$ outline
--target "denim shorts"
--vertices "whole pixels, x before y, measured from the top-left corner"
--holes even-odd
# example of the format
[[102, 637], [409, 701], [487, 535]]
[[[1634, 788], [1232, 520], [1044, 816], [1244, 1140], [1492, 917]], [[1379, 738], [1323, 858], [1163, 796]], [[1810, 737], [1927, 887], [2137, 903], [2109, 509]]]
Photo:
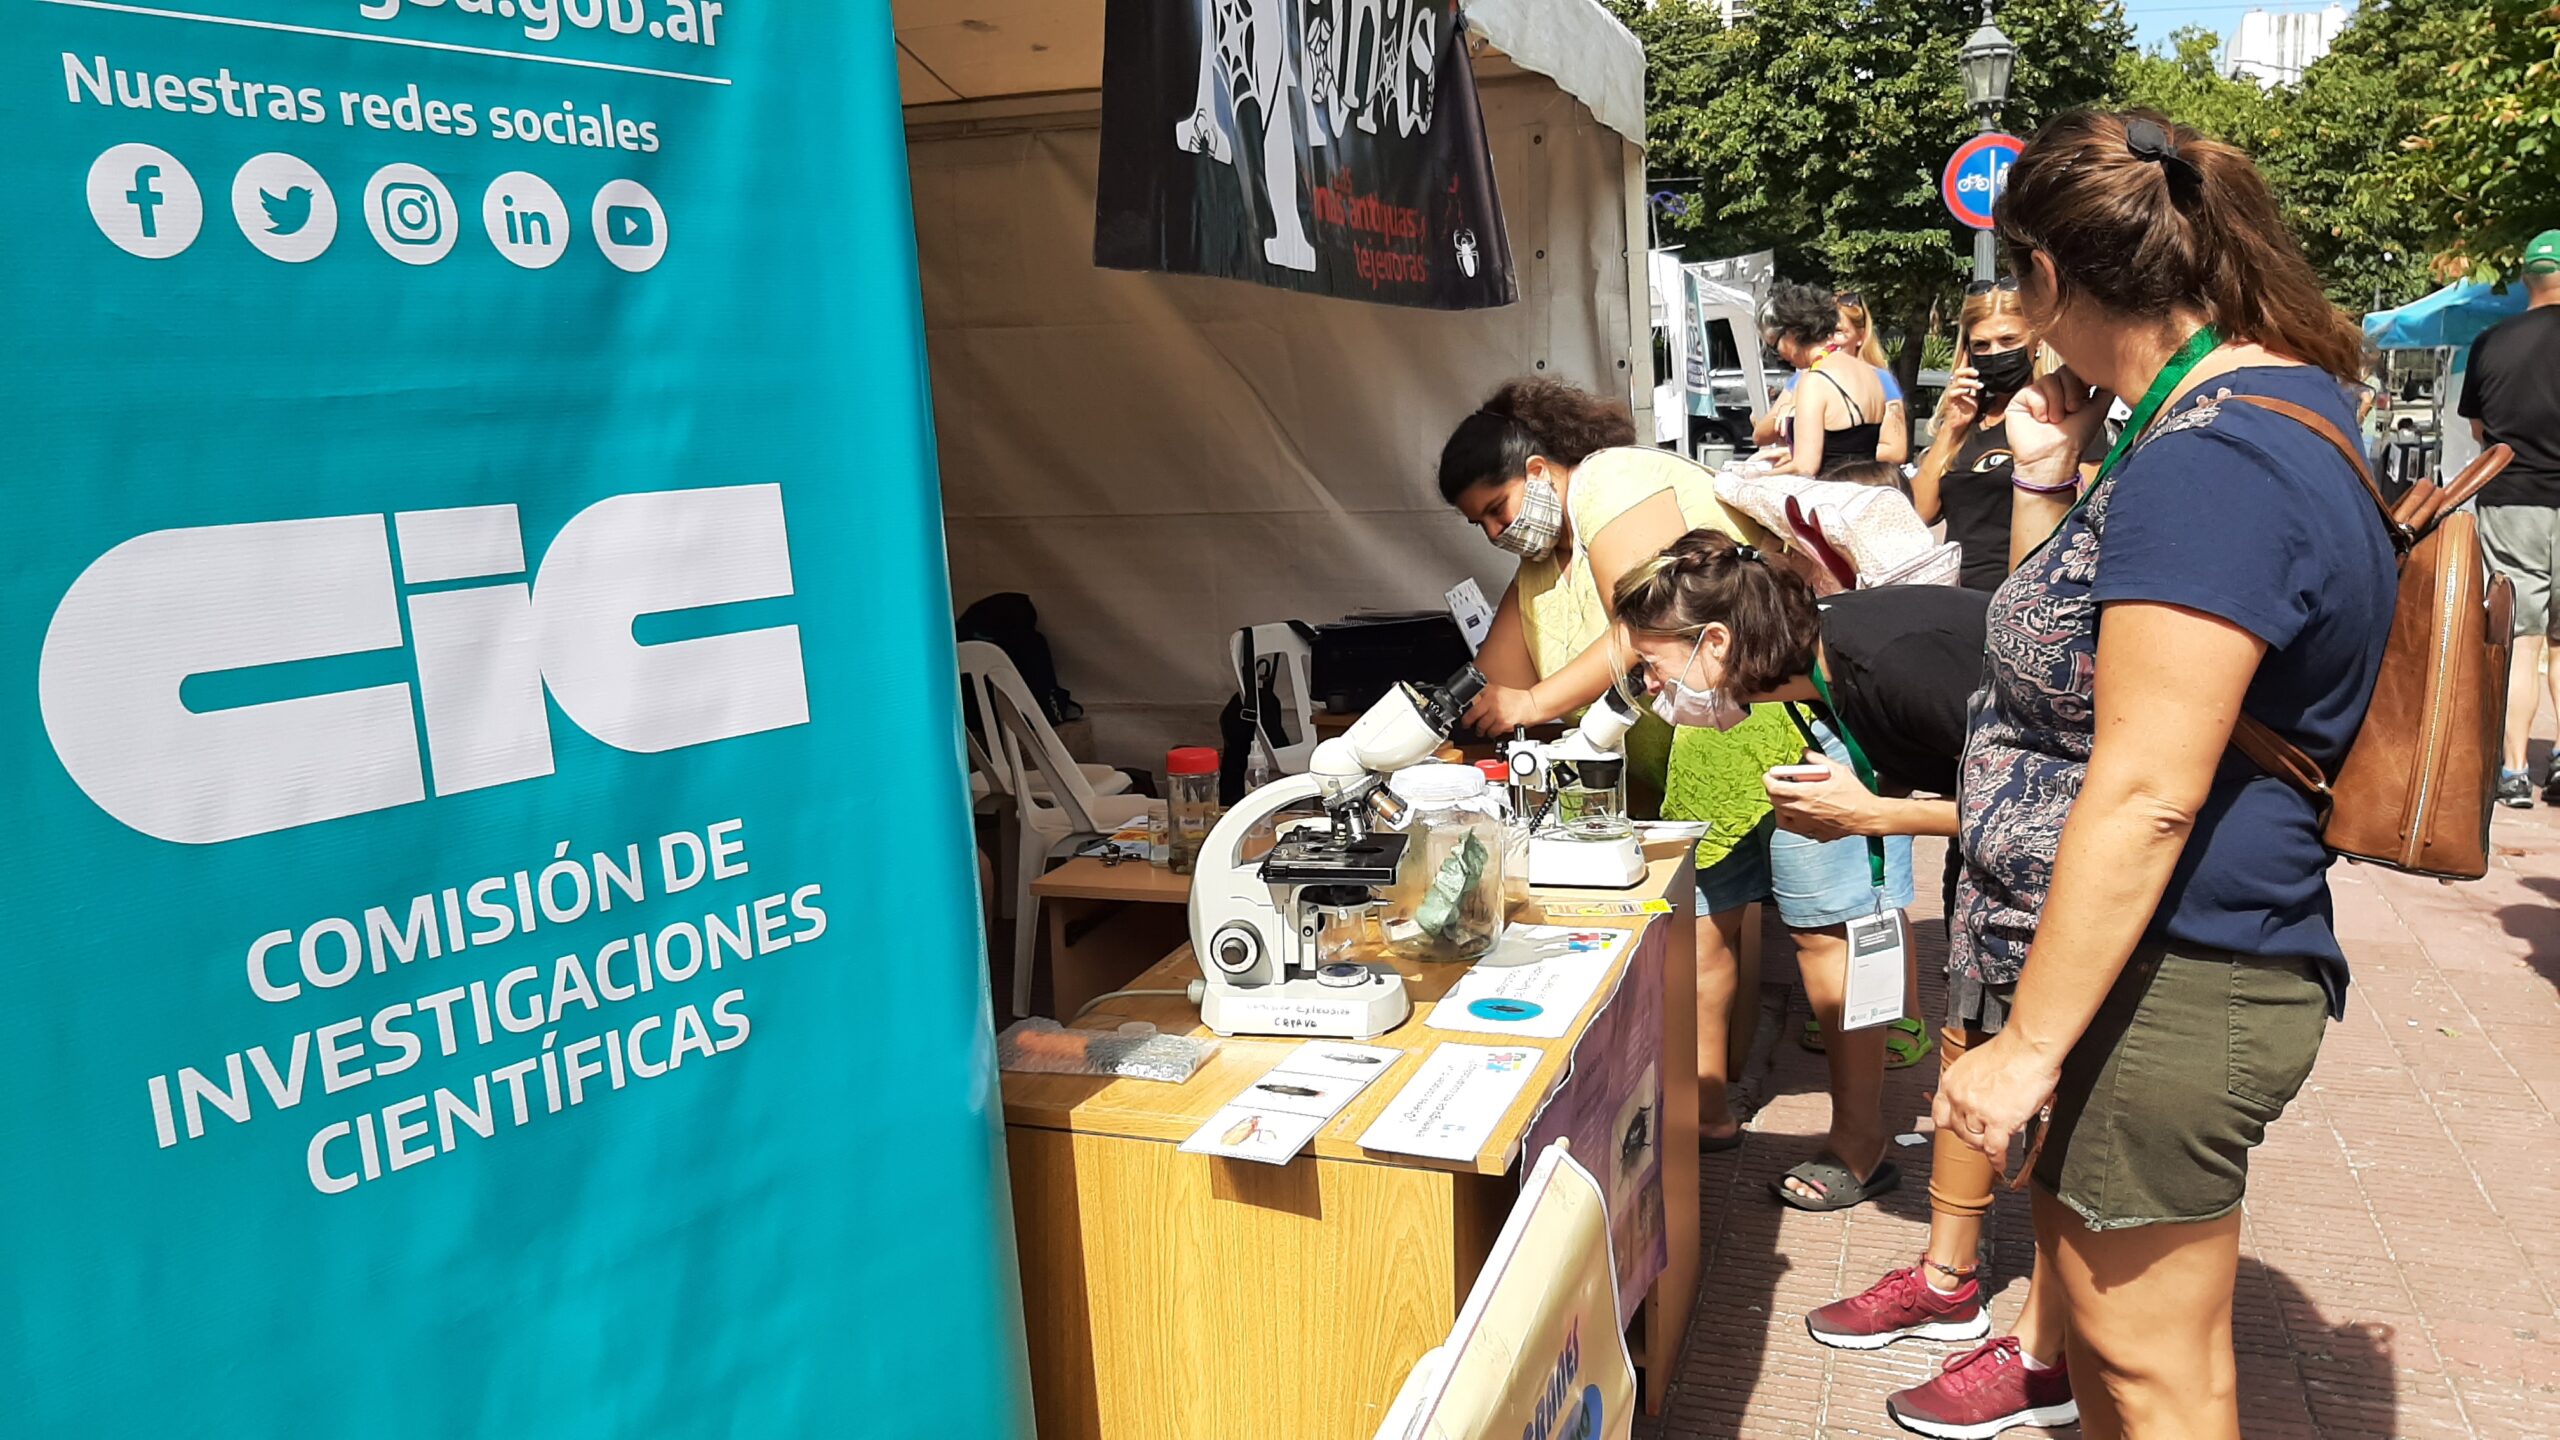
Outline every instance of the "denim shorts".
[[[1884, 839], [1885, 883], [1880, 889], [1874, 882], [1869, 839], [1857, 837], [1821, 842], [1779, 830], [1770, 816], [1723, 859], [1699, 874], [1699, 913], [1712, 915], [1760, 901], [1775, 901], [1783, 923], [1798, 930], [1826, 928], [1894, 909], [1908, 909], [1915, 901], [1911, 837], [1897, 836]], [[1826, 753], [1843, 765], [1850, 763], [1845, 745], [1818, 719], [1812, 726]]]
[[1697, 914], [1715, 915], [1769, 900], [1771, 892], [1770, 843], [1774, 825], [1774, 816], [1764, 816], [1756, 828], [1737, 842], [1726, 855], [1697, 875], [1698, 899]]
[[[1884, 839], [1884, 885], [1876, 886], [1871, 858], [1872, 841], [1859, 836], [1824, 842], [1778, 830], [1771, 836], [1769, 862], [1772, 894], [1784, 923], [1794, 929], [1826, 928], [1894, 909], [1909, 909], [1916, 895], [1912, 873], [1912, 839], [1906, 835]], [[1825, 754], [1843, 767], [1852, 763], [1848, 750], [1835, 733], [1818, 718], [1810, 725]]]
[[1772, 834], [1769, 847], [1770, 890], [1784, 924], [1796, 929], [1826, 928], [1891, 910], [1909, 908], [1915, 896], [1911, 870], [1911, 837], [1899, 836], [1885, 838], [1885, 884], [1874, 884], [1869, 839], [1854, 837], [1824, 843], [1778, 829]]

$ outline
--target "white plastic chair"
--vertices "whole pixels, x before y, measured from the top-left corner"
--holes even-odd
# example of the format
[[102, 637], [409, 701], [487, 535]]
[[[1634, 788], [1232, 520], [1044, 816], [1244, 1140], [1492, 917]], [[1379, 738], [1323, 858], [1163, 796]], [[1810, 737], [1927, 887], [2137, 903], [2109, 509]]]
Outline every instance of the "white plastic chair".
[[1151, 804], [1144, 796], [1098, 794], [1066, 751], [1013, 666], [998, 647], [985, 642], [962, 642], [959, 647], [963, 683], [985, 728], [983, 751], [990, 765], [990, 775], [1015, 802], [1012, 878], [1009, 887], [1014, 928], [1012, 1015], [1019, 1017], [1029, 1014], [1039, 921], [1038, 900], [1030, 885], [1054, 861], [1145, 816]]
[[[1011, 782], [989, 754], [981, 731], [968, 725], [964, 716], [973, 810], [983, 813], [1012, 803]], [[995, 665], [1020, 678], [1001, 648], [987, 642], [971, 641], [958, 646], [964, 693], [975, 694], [971, 677]], [[1073, 766], [1093, 793], [1106, 796], [1125, 794], [1131, 787], [1130, 777], [1114, 767], [1097, 763], [1078, 763]], [[1031, 778], [1035, 795], [1047, 799], [1046, 782], [1035, 770]], [[1042, 716], [1040, 724], [1047, 729], [1046, 717], [1035, 706], [1031, 713]], [[980, 702], [977, 713], [985, 715], [984, 704]]]
[[[1249, 720], [1253, 717], [1260, 696], [1259, 675], [1248, 674], [1248, 669], [1272, 671], [1275, 695], [1285, 711], [1279, 718], [1282, 733], [1295, 737], [1292, 743], [1276, 746], [1265, 739], [1258, 724], [1255, 729], [1255, 743], [1265, 747], [1280, 775], [1306, 773], [1317, 741], [1313, 722], [1312, 649], [1307, 639], [1294, 627], [1286, 623], [1260, 624], [1234, 632], [1230, 640], [1230, 661]], [[1250, 668], [1246, 657], [1249, 640], [1253, 658]]]

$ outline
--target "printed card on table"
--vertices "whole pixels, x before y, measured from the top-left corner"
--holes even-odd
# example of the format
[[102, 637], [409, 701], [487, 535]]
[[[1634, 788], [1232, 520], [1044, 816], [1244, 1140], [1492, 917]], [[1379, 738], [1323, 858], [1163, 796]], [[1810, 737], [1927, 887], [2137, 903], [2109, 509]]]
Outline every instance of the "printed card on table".
[[1215, 1155], [1277, 1165], [1288, 1163], [1346, 1106], [1403, 1053], [1389, 1048], [1328, 1041], [1307, 1041], [1238, 1094], [1178, 1148], [1185, 1153]]
[[1498, 946], [1434, 1005], [1425, 1022], [1428, 1028], [1549, 1039], [1561, 1039], [1613, 969], [1615, 955], [1634, 932], [1614, 929], [1577, 930], [1564, 927], [1513, 925]]
[[1437, 1046], [1359, 1140], [1364, 1148], [1471, 1162], [1484, 1148], [1545, 1055], [1536, 1047], [1445, 1044]]

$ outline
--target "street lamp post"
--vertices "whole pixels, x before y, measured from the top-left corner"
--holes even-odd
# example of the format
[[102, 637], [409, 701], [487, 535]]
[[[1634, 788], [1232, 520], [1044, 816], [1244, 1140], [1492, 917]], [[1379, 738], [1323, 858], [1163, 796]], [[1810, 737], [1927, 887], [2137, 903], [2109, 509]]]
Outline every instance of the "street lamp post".
[[[1959, 56], [1967, 103], [1977, 118], [1980, 134], [1995, 132], [1999, 112], [2007, 98], [2017, 47], [1992, 20], [1990, 0], [1985, 0], [1982, 23], [1962, 48]], [[1988, 283], [1996, 278], [1996, 258], [1992, 231], [1982, 230], [1975, 233], [1975, 279]]]

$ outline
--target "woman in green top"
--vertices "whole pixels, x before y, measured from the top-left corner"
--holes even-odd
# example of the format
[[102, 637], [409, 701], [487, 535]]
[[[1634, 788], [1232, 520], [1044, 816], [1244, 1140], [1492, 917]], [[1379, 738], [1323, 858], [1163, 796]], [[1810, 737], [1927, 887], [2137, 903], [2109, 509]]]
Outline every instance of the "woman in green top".
[[[1627, 408], [1558, 381], [1525, 379], [1506, 384], [1455, 428], [1438, 464], [1440, 494], [1493, 543], [1521, 560], [1475, 663], [1491, 683], [1468, 717], [1480, 731], [1495, 735], [1577, 714], [1633, 665], [1631, 653], [1612, 641], [1612, 598], [1620, 582], [1691, 530], [1708, 528], [1754, 544], [1772, 544], [1757, 525], [1717, 501], [1709, 472], [1666, 451], [1639, 446]], [[1804, 740], [1778, 707], [1760, 707], [1729, 729], [1673, 728], [1648, 714], [1627, 740], [1631, 792], [1661, 795], [1661, 814], [1707, 825], [1699, 850], [1702, 925], [1698, 945], [1698, 1062], [1701, 1140], [1712, 1148], [1729, 1148], [1740, 1136], [1726, 1098], [1727, 1043], [1746, 908], [1767, 895], [1770, 805], [1761, 778], [1770, 767], [1800, 759]]]

